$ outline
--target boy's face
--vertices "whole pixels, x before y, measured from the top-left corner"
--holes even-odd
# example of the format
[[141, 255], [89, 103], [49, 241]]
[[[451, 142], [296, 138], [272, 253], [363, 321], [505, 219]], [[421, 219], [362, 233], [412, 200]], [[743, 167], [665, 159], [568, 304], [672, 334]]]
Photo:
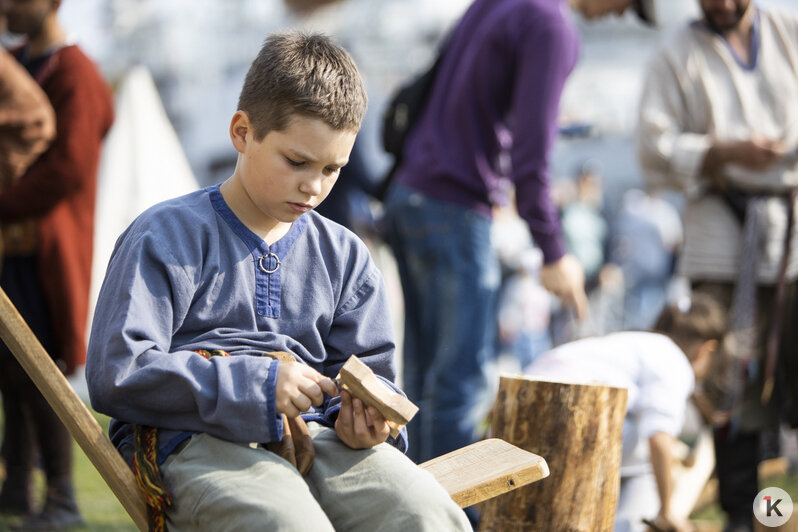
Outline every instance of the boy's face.
[[241, 186], [251, 202], [252, 212], [259, 220], [252, 221], [264, 228], [274, 228], [286, 223], [290, 224], [306, 212], [317, 206], [326, 198], [336, 181], [341, 168], [347, 163], [356, 137], [357, 131], [334, 129], [321, 120], [295, 115], [283, 131], [270, 131], [261, 141], [255, 140], [253, 128], [244, 113], [242, 120], [248, 126], [242, 138], [236, 139], [236, 128], [235, 117], [231, 128], [234, 144], [240, 153], [239, 162], [236, 173]]

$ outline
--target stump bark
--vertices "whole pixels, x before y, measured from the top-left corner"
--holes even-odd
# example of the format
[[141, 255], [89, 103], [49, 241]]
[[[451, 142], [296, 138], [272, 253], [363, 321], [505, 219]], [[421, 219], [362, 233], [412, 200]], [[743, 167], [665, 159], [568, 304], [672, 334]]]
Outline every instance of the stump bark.
[[485, 502], [482, 508], [479, 532], [519, 532], [523, 531], [570, 532], [589, 532], [612, 531], [620, 484], [620, 467], [623, 424], [626, 412], [627, 390], [603, 385], [545, 381], [519, 375], [501, 377], [497, 398], [492, 415], [491, 434], [546, 459], [551, 473], [548, 478]]

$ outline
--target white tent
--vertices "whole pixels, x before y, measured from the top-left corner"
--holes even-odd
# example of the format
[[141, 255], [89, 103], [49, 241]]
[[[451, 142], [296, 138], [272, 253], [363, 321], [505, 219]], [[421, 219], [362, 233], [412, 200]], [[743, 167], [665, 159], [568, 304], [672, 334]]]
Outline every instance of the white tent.
[[104, 277], [108, 261], [117, 238], [139, 213], [158, 202], [193, 191], [199, 187], [176, 134], [166, 114], [151, 75], [144, 66], [135, 66], [124, 75], [115, 94], [116, 104], [115, 122], [105, 141], [99, 167], [97, 199], [95, 214], [94, 251], [90, 297], [90, 318], [93, 314], [94, 305]]

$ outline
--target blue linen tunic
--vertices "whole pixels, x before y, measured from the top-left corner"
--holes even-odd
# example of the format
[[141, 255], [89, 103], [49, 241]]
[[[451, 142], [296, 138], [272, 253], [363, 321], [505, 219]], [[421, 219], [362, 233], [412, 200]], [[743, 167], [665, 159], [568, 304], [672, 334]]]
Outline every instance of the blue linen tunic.
[[[271, 442], [282, 438], [282, 420], [275, 410], [275, 384], [279, 362], [260, 354], [282, 349], [332, 379], [350, 355], [355, 354], [394, 390], [394, 337], [383, 280], [364, 243], [350, 231], [312, 211], [299, 218], [284, 237], [270, 246], [246, 227], [225, 204], [218, 185], [155, 205], [139, 216], [117, 240], [97, 302], [87, 356], [86, 374], [92, 408], [115, 418], [110, 427], [110, 438], [119, 448], [132, 439], [132, 423], [160, 427], [160, 460], [191, 433], [204, 432], [223, 439], [239, 442]], [[304, 414], [304, 418], [332, 426], [341, 403], [338, 398], [325, 398], [324, 404]], [[192, 351], [200, 349], [223, 349], [233, 356], [206, 359]], [[394, 444], [406, 450], [405, 433]]]

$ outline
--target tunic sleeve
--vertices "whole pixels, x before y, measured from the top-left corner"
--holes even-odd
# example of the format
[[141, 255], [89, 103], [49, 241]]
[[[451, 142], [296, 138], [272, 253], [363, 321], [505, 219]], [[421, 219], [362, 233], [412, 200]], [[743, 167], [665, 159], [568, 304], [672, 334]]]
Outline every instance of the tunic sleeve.
[[653, 188], [672, 188], [685, 191], [690, 196], [700, 191], [700, 171], [711, 142], [710, 135], [688, 131], [689, 116], [685, 103], [685, 92], [690, 90], [686, 66], [674, 64], [661, 50], [650, 64], [644, 85], [639, 111], [637, 138], [638, 155], [647, 183]]
[[97, 303], [88, 352], [86, 374], [91, 403], [96, 410], [125, 422], [162, 427], [174, 430], [205, 432], [226, 440], [244, 442], [267, 442], [281, 439], [282, 425], [275, 409], [275, 386], [278, 363], [266, 357], [243, 355], [206, 359], [190, 351], [172, 350], [172, 338], [188, 312], [198, 283], [185, 264], [173, 256], [162, 235], [147, 230], [136, 232], [130, 230], [121, 237], [112, 257]]
[[[334, 317], [332, 327], [326, 341], [330, 361], [336, 361], [323, 369], [325, 374], [333, 379], [350, 355], [355, 354], [370, 368], [385, 385], [398, 393], [404, 393], [394, 384], [395, 378], [394, 356], [395, 348], [393, 329], [385, 287], [380, 273], [372, 262], [368, 261], [366, 271], [361, 277], [362, 282], [337, 310]], [[333, 422], [340, 408], [340, 399], [336, 397], [329, 402], [324, 415]], [[397, 440], [391, 442], [404, 452], [407, 448], [406, 432], [404, 429]]]
[[694, 380], [692, 372], [685, 356], [673, 343], [660, 340], [647, 345], [648, 352], [640, 359], [644, 361], [638, 384], [639, 394], [638, 412], [640, 436], [646, 440], [658, 432], [664, 432], [678, 437], [684, 423], [686, 404], [694, 385]]

